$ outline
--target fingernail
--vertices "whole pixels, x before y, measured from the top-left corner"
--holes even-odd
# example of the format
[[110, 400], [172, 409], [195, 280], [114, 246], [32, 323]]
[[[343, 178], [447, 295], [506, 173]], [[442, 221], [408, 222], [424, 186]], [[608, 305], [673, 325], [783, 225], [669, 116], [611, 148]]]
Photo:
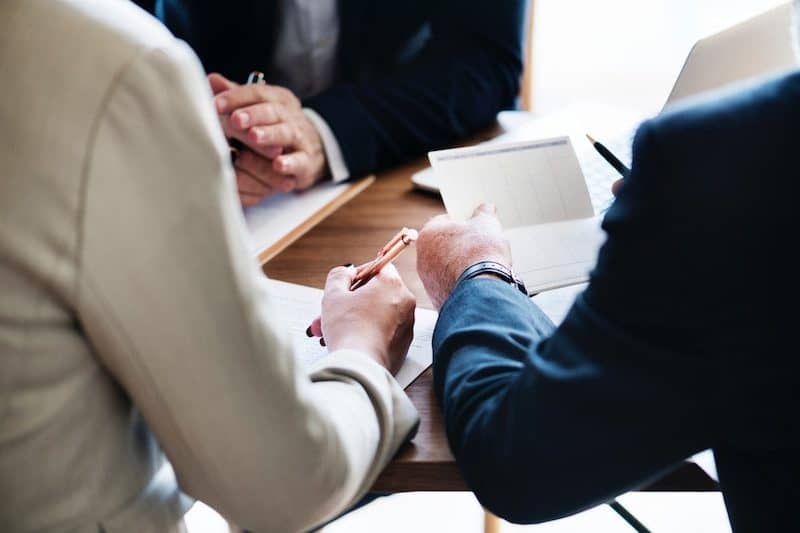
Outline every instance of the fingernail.
[[279, 168], [280, 166], [280, 171], [285, 172], [290, 172], [291, 170], [291, 163], [287, 161], [284, 159], [279, 159], [278, 162]]
[[325, 347], [326, 346], [326, 342], [325, 342], [324, 338], [320, 338], [319, 342], [321, 346]]
[[309, 338], [313, 336], [310, 325], [306, 330], [306, 334]]
[[241, 128], [245, 128], [249, 127], [250, 121], [250, 117], [248, 113], [244, 112], [237, 113], [237, 114], [239, 125]]
[[215, 99], [216, 106], [218, 113], [223, 113], [224, 111], [227, 107], [227, 101], [224, 97], [219, 97]]
[[256, 138], [256, 142], [260, 144], [264, 142], [265, 142], [265, 134], [263, 130], [257, 129], [258, 130], [254, 130], [254, 133]]

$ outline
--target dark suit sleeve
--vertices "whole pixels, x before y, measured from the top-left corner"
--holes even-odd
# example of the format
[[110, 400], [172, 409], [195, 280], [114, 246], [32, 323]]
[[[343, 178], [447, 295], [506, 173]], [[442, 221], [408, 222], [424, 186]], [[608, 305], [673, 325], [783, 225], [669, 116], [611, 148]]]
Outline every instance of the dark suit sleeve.
[[608, 235], [588, 290], [578, 298], [562, 325], [556, 329], [530, 300], [501, 281], [481, 279], [460, 284], [442, 309], [434, 337], [435, 385], [444, 413], [449, 441], [464, 477], [486, 508], [513, 522], [531, 523], [558, 518], [599, 504], [659, 476], [690, 455], [711, 446], [713, 398], [710, 363], [692, 353], [699, 331], [691, 328], [692, 318], [683, 303], [693, 272], [674, 257], [675, 235], [658, 223], [659, 213], [656, 184], [647, 177], [662, 166], [655, 143], [645, 127], [637, 137], [633, 170], [620, 197], [603, 222]]
[[430, 38], [421, 52], [386, 76], [358, 83], [338, 85], [303, 103], [318, 112], [329, 124], [340, 145], [351, 176], [358, 176], [405, 161], [433, 149], [445, 146], [493, 123], [498, 112], [512, 107], [519, 92], [519, 80], [522, 70], [522, 32], [526, 0], [502, 0], [491, 4], [475, 0], [435, 2]]

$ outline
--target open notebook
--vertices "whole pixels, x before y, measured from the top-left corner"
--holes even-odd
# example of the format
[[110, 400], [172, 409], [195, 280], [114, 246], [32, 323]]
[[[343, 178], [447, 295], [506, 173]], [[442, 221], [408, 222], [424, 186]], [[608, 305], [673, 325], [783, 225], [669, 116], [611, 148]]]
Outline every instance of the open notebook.
[[[270, 298], [282, 312], [281, 316], [292, 340], [295, 353], [303, 367], [307, 367], [328, 354], [327, 348], [320, 346], [318, 338], [309, 338], [305, 333], [307, 327], [320, 313], [323, 291], [309, 287], [273, 280], [268, 280]], [[395, 377], [402, 387], [407, 387], [432, 364], [432, 337], [438, 314], [434, 311], [418, 308], [415, 314], [414, 337], [405, 362]]]
[[489, 145], [431, 152], [429, 157], [438, 180], [445, 206], [452, 218], [465, 220], [481, 202], [494, 203], [511, 245], [515, 272], [522, 278], [530, 294], [584, 282], [595, 263], [598, 250], [605, 238], [600, 226], [601, 217], [595, 215], [586, 182], [575, 152], [568, 136], [538, 141], [498, 145]]

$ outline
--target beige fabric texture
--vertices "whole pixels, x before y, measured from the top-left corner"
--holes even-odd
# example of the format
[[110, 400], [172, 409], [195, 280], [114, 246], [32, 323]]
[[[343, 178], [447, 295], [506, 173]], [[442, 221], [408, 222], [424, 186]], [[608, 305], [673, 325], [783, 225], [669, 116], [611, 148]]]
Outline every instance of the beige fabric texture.
[[124, 0], [6, 0], [0, 3], [0, 75], [4, 96], [0, 103], [0, 524], [3, 531], [181, 531], [183, 513], [197, 497], [239, 525], [260, 532], [306, 530], [357, 502], [419, 421], [413, 407], [392, 376], [365, 354], [352, 351], [334, 352], [311, 370], [298, 367], [248, 242], [226, 146], [200, 64], [192, 52], [147, 14]]

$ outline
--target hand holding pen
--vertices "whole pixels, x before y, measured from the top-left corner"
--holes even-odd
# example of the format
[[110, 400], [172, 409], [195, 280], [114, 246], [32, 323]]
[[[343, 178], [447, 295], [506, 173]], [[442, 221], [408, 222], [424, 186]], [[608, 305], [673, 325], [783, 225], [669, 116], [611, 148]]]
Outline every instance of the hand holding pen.
[[356, 276], [350, 290], [355, 290], [365, 284], [388, 264], [392, 262], [409, 246], [418, 239], [418, 231], [404, 227], [379, 251], [375, 259], [358, 267]]
[[[389, 265], [411, 245], [417, 240], [418, 234], [416, 230], [403, 227], [389, 242], [380, 249], [375, 259], [356, 267], [346, 264], [345, 269], [352, 269], [352, 276], [349, 287], [350, 292], [363, 287]], [[306, 330], [306, 334], [310, 337], [320, 337], [320, 344], [325, 346], [326, 342], [323, 337], [321, 317], [317, 317]], [[397, 271], [392, 267], [393, 272]]]

